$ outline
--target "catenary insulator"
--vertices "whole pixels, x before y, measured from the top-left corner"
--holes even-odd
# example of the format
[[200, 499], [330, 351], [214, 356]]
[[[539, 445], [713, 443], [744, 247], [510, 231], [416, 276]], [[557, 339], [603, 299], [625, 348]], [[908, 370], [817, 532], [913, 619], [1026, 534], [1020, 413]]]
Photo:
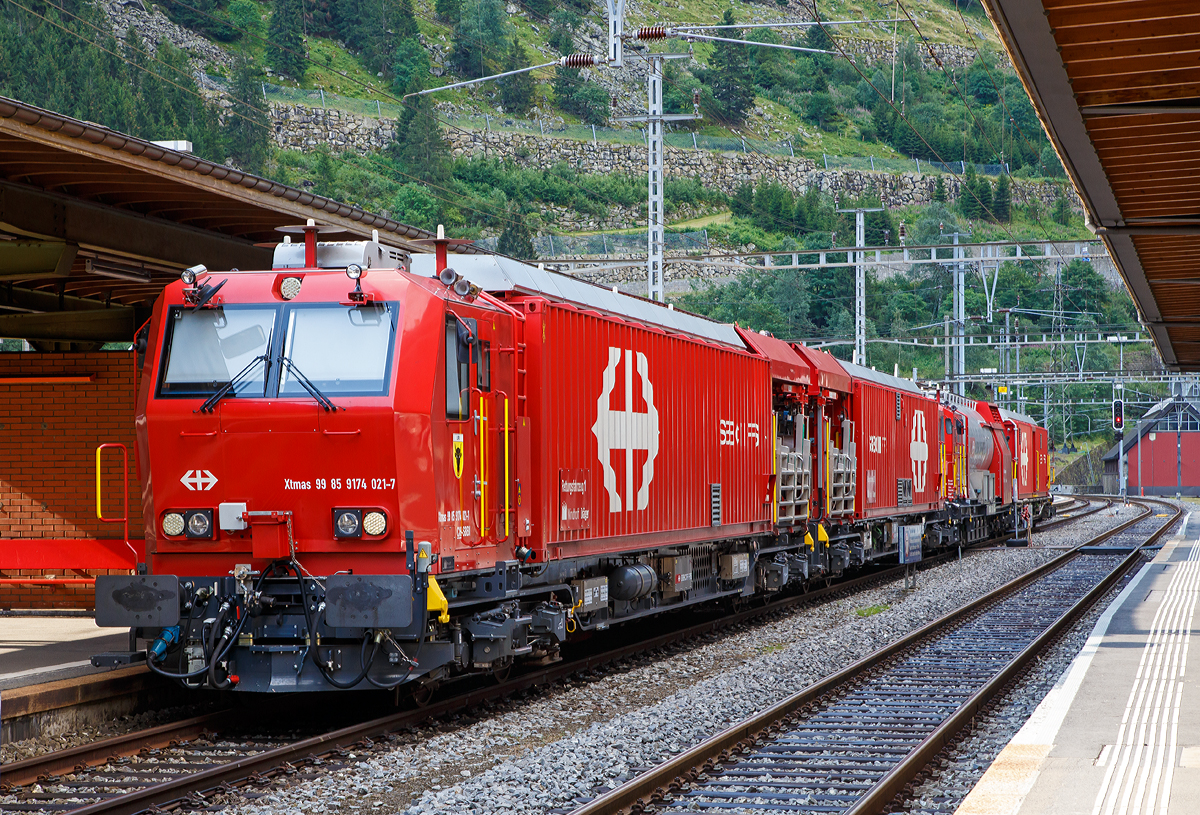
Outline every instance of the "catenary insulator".
[[597, 61], [595, 55], [585, 54], [573, 54], [560, 57], [560, 66], [567, 68], [580, 68], [595, 65]]
[[642, 27], [637, 30], [635, 37], [640, 40], [658, 40], [666, 38], [666, 27], [661, 25], [655, 26]]

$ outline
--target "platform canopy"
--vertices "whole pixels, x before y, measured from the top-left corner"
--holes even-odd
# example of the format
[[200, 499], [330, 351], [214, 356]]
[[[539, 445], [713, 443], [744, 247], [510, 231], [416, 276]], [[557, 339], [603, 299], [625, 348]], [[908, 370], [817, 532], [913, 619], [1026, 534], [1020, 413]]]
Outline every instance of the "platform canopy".
[[277, 227], [313, 220], [345, 229], [347, 240], [363, 239], [378, 229], [381, 242], [414, 252], [429, 251], [411, 241], [433, 237], [430, 233], [367, 211], [89, 123], [0, 97], [0, 337], [27, 339], [40, 348], [87, 348], [102, 342], [129, 340], [158, 293], [186, 267], [200, 262], [212, 269], [270, 268], [272, 250], [254, 245], [280, 240]]
[[1167, 366], [1178, 370], [1200, 371], [1200, 3], [1195, 0], [982, 0], [1083, 203], [1090, 226], [1104, 239]]

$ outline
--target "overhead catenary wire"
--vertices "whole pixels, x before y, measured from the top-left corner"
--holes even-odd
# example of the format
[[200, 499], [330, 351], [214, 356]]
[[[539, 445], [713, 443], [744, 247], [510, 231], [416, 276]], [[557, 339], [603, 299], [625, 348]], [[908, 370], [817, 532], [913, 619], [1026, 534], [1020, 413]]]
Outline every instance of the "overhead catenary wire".
[[[519, 223], [502, 214], [486, 209], [462, 205], [461, 201], [462, 191], [452, 190], [420, 179], [397, 168], [381, 168], [398, 174], [412, 181], [445, 193], [454, 198], [446, 198], [436, 195], [430, 196], [443, 203], [476, 213], [507, 225], [515, 225]], [[157, 74], [71, 31], [64, 26], [58, 25], [60, 29], [117, 57], [130, 66], [143, 70], [153, 76], [167, 82], [175, 87], [204, 101], [202, 97], [188, 89]], [[147, 47], [145, 51], [133, 50], [164, 66], [190, 77], [186, 72], [161, 60], [157, 55]], [[172, 0], [177, 4], [185, 7], [215, 21], [225, 22], [203, 10], [178, 0]], [[101, 34], [107, 33], [87, 20], [81, 18], [64, 9], [59, 9], [73, 18]], [[435, 120], [449, 128], [466, 135], [471, 132], [458, 127], [434, 114]], [[264, 43], [268, 41], [264, 35], [227, 23], [238, 32], [255, 36]], [[269, 118], [271, 113], [244, 100], [237, 100], [248, 108]], [[256, 126], [265, 127], [270, 133], [270, 128], [234, 111], [229, 112]], [[52, 21], [14, 0], [14, 4], [34, 15], [48, 22]], [[406, 107], [414, 104], [377, 91], [376, 92]], [[318, 66], [318, 63], [306, 54], [300, 54], [289, 49], [288, 52], [300, 56], [311, 65]], [[353, 78], [343, 72], [338, 72], [346, 79], [369, 89], [375, 90], [366, 84]], [[331, 156], [331, 159], [348, 166], [353, 166], [346, 162]], [[367, 160], [379, 166], [373, 157], [367, 157]], [[610, 205], [617, 206], [617, 202], [607, 199]], [[473, 203], [483, 203], [472, 197]]]
[[[936, 156], [941, 163], [948, 167], [952, 166], [929, 142], [910, 119], [888, 98], [847, 54], [840, 44], [830, 36], [835, 46], [855, 71], [872, 89], [914, 133], [922, 142], [932, 155]], [[909, 18], [912, 24], [928, 47], [938, 67], [944, 71], [941, 61], [932, 50], [924, 36], [920, 31], [902, 3], [897, 3]], [[986, 207], [975, 191], [963, 184], [960, 176], [951, 169], [947, 172], [961, 184], [960, 188], [967, 190], [981, 207]], [[1000, 226], [1015, 244], [1020, 242], [1007, 226]], [[810, 0], [801, 0], [802, 5], [807, 5]], [[961, 91], [955, 82], [954, 87], [962, 95]], [[814, 8], [813, 15], [817, 16]]]
[[[997, 147], [976, 115], [974, 110], [967, 99], [966, 94], [935, 53], [931, 45], [908, 9], [901, 0], [897, 0], [897, 6], [904, 14], [926, 47], [938, 68], [947, 78], [963, 103], [964, 107], [970, 115], [980, 133], [995, 152], [1002, 153], [1001, 149]], [[1003, 98], [1003, 94], [997, 86], [976, 45], [975, 51], [978, 58], [983, 62], [993, 88], [997, 91], [997, 96], [1013, 124], [1016, 128], [1015, 117], [1012, 117]], [[1035, 221], [1036, 226], [1041, 230], [1048, 240], [1052, 240], [1049, 231], [1039, 216]], [[1055, 250], [1059, 257], [1059, 262], [1065, 265], [1068, 261], [1055, 246]], [[1001, 169], [1009, 178], [1013, 179], [1011, 171], [1001, 163]], [[969, 36], [965, 20], [959, 11], [959, 16]], [[1032, 147], [1022, 133], [1022, 137], [1032, 151]], [[1040, 153], [1037, 161], [1041, 164]], [[1011, 231], [1006, 228], [1007, 232], [1011, 235]], [[1072, 305], [1080, 305], [1072, 301]]]

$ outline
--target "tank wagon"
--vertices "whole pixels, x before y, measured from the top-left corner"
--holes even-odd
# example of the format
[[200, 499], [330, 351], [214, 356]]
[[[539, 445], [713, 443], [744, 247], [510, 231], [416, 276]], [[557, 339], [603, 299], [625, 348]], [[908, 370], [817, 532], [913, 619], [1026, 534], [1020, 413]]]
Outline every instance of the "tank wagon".
[[457, 256], [448, 269], [444, 249], [411, 258], [377, 241], [318, 242], [320, 227], [309, 224], [277, 246], [271, 271], [213, 273], [195, 266], [165, 290], [136, 339], [141, 371], [136, 420], [147, 555], [146, 574], [97, 578], [97, 624], [132, 628], [140, 650], [96, 656], [97, 665], [139, 660], [191, 687], [271, 692], [410, 687], [422, 691], [454, 677], [555, 660], [564, 641], [647, 616], [824, 581], [897, 552], [901, 534], [919, 535], [930, 548], [967, 543], [1014, 526], [1019, 507], [1047, 507], [1044, 433], [1026, 417], [922, 392], [911, 382], [839, 361], [827, 354], [494, 256]]

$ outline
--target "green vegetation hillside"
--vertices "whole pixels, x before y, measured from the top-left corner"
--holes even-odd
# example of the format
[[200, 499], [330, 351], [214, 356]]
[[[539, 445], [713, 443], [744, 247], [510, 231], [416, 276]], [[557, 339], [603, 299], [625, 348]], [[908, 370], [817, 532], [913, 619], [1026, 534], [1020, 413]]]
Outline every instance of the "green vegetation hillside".
[[[450, 157], [443, 135], [458, 113], [484, 113], [499, 120], [536, 119], [551, 129], [565, 123], [612, 124], [613, 114], [640, 112], [644, 106], [645, 48], [630, 46], [626, 70], [546, 68], [503, 82], [403, 99], [418, 90], [553, 60], [561, 54], [604, 51], [602, 8], [590, 0], [221, 0], [169, 0], [145, 10], [113, 0], [0, 0], [0, 93], [151, 139], [191, 139], [198, 153], [429, 229], [441, 222], [458, 236], [499, 235], [501, 251], [532, 258], [531, 233], [555, 231], [551, 210], [602, 216], [620, 206], [636, 214], [646, 196], [644, 176], [586, 175], [567, 165], [524, 167], [495, 159]], [[956, 201], [940, 183], [933, 204], [869, 215], [867, 243], [896, 242], [900, 222], [908, 224], [910, 243], [939, 242], [946, 231], [970, 231], [974, 240], [1073, 240], [1087, 235], [1061, 192], [1056, 203], [1016, 203], [1012, 185], [1024, 176], [1062, 182], [1062, 170], [976, 1], [823, 1], [820, 15], [829, 21], [900, 16], [900, 22], [823, 28], [737, 29], [760, 20], [800, 20], [809, 11], [805, 3], [669, 0], [661, 5], [631, 6], [628, 29], [662, 20], [729, 25], [722, 33], [811, 50], [798, 51], [696, 41], [691, 59], [670, 61], [665, 92], [668, 111], [691, 112], [696, 91], [703, 120], [677, 125], [710, 136], [764, 136], [823, 162], [823, 154], [937, 161], [1006, 165], [1011, 172], [988, 176], [965, 171]], [[666, 179], [668, 218], [681, 209], [729, 215], [706, 228], [715, 244], [789, 253], [815, 263], [815, 251], [844, 243], [853, 232], [852, 217], [835, 210], [879, 201], [836, 199], [813, 186], [800, 196], [769, 178], [755, 179], [728, 195], [695, 178]], [[846, 338], [852, 334], [852, 271], [844, 269], [750, 273], [725, 286], [703, 286], [679, 299], [689, 309], [786, 337]], [[264, 89], [272, 84], [403, 105], [393, 144], [377, 154], [278, 151]], [[1057, 285], [1054, 270], [1026, 263], [1005, 265], [995, 307], [1020, 309], [1025, 330], [1047, 330], [1057, 287], [1076, 330], [1133, 331], [1136, 319], [1126, 293], [1109, 289], [1088, 263], [1067, 264]], [[937, 332], [951, 305], [946, 268], [927, 268], [868, 281], [869, 334], [898, 340]], [[937, 377], [943, 364], [939, 350], [880, 344], [871, 346], [869, 364]], [[1031, 349], [1022, 358], [1024, 370], [1070, 368], [1069, 352]], [[1088, 369], [1116, 368], [1116, 348], [1089, 350]], [[968, 314], [984, 311], [981, 284], [974, 275], [968, 281]], [[1149, 353], [1126, 351], [1126, 367], [1151, 367]], [[201, 47], [171, 45], [177, 32], [201, 34]], [[989, 351], [973, 351], [967, 367], [995, 365]], [[658, 42], [653, 50], [686, 51], [687, 43]]]

